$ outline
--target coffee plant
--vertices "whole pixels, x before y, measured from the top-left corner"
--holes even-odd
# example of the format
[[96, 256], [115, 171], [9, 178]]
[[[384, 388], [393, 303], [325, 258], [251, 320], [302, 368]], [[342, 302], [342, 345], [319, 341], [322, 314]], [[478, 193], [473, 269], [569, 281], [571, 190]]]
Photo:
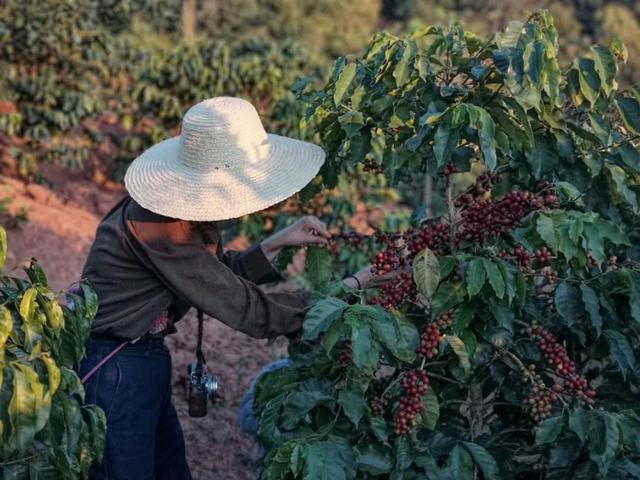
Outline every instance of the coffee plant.
[[[49, 479], [74, 480], [87, 477], [90, 465], [101, 458], [105, 440], [106, 423], [104, 413], [96, 406], [83, 404], [84, 390], [74, 369], [84, 354], [84, 343], [89, 334], [91, 321], [97, 311], [97, 298], [94, 292], [85, 285], [80, 285], [77, 293], [67, 293], [67, 302], [59, 303], [56, 295], [48, 288], [45, 274], [37, 262], [33, 261], [25, 268], [26, 278], [0, 276], [0, 467], [3, 479]], [[5, 231], [0, 226], [0, 265], [4, 263], [7, 248]]]
[[[52, 161], [67, 167], [94, 169], [118, 180], [130, 162], [149, 146], [178, 133], [182, 116], [190, 106], [203, 99], [219, 95], [239, 96], [255, 103], [269, 131], [303, 137], [298, 120], [302, 113], [289, 87], [300, 77], [321, 78], [322, 72], [319, 61], [307, 48], [292, 42], [204, 40], [187, 45], [176, 40], [174, 48], [153, 48], [122, 32], [127, 12], [150, 8], [142, 2], [115, 1], [112, 8], [94, 0], [57, 0], [44, 4], [30, 0], [23, 2], [13, 0], [0, 5], [0, 67], [4, 71], [0, 81], [0, 153], [13, 160], [12, 173], [28, 177], [36, 175], [40, 162]], [[104, 10], [109, 10], [114, 18], [110, 21]]]
[[[339, 246], [367, 244], [374, 273], [398, 272], [398, 278], [378, 292], [350, 291], [336, 287], [316, 301], [307, 315], [301, 341], [291, 346], [292, 367], [265, 374], [257, 386], [255, 408], [260, 418], [259, 439], [266, 450], [262, 479], [360, 479], [373, 478], [447, 480], [640, 479], [640, 380], [637, 357], [640, 352], [640, 284], [638, 220], [640, 105], [637, 93], [619, 93], [615, 77], [627, 54], [621, 42], [592, 46], [589, 55], [562, 66], [558, 61], [559, 39], [550, 15], [543, 10], [485, 40], [459, 27], [431, 27], [402, 39], [385, 33], [375, 36], [364, 53], [354, 60], [339, 59], [326, 88], [303, 94], [309, 105], [307, 121], [329, 154], [321, 173], [323, 186], [333, 187], [344, 170], [359, 166], [384, 177], [415, 200], [415, 185], [430, 189], [434, 198], [432, 211], [417, 208], [411, 228], [380, 230], [366, 236], [345, 228], [335, 238]], [[327, 282], [332, 272], [306, 272]], [[313, 262], [308, 269], [328, 269], [331, 264]]]

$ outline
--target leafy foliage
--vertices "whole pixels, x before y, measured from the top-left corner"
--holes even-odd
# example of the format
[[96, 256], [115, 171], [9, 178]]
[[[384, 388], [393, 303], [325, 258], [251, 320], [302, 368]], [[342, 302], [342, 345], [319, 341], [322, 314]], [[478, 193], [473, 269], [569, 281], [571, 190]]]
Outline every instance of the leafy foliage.
[[0, 7], [0, 63], [5, 74], [0, 81], [0, 127], [2, 147], [16, 162], [16, 173], [26, 176], [36, 173], [39, 161], [53, 160], [73, 168], [91, 167], [109, 176], [119, 177], [125, 167], [148, 146], [177, 133], [182, 115], [193, 103], [219, 94], [244, 97], [256, 104], [268, 129], [277, 133], [300, 133], [297, 120], [301, 114], [288, 87], [301, 76], [320, 76], [319, 63], [304, 47], [294, 43], [247, 39], [243, 42], [230, 43], [223, 40], [202, 40], [191, 45], [175, 42], [168, 49], [150, 48], [128, 35], [114, 33], [122, 30], [127, 11], [143, 11], [150, 6], [134, 2], [114, 1], [113, 22], [108, 21], [103, 3], [91, 0], [58, 0], [46, 3], [10, 1]]
[[[33, 262], [25, 270], [28, 279], [0, 276], [0, 425], [0, 465], [5, 478], [28, 479], [52, 478], [73, 480], [79, 478], [87, 478], [90, 465], [96, 460], [101, 458], [105, 440], [106, 419], [103, 412], [96, 406], [83, 404], [84, 390], [74, 369], [84, 354], [84, 343], [89, 333], [91, 321], [97, 311], [97, 299], [94, 292], [85, 285], [81, 285], [80, 294], [68, 293], [72, 308], [59, 303], [52, 291], [48, 288], [45, 274], [37, 263]], [[0, 228], [0, 264], [4, 263], [6, 246], [4, 230]]]
[[[550, 15], [544, 10], [484, 41], [458, 26], [427, 28], [403, 39], [382, 33], [373, 38], [365, 53], [354, 61], [340, 58], [325, 89], [304, 94], [309, 103], [308, 120], [329, 153], [321, 178], [328, 187], [339, 181], [341, 172], [373, 160], [420, 211], [421, 197], [402, 185], [427, 185], [441, 198], [434, 215], [416, 215], [415, 229], [386, 234], [384, 260], [393, 268], [411, 264], [418, 295], [397, 296], [391, 304], [371, 305], [374, 298], [360, 292], [321, 299], [310, 311], [302, 343], [292, 346], [293, 368], [266, 374], [259, 383], [256, 407], [260, 416], [260, 440], [267, 449], [263, 479], [322, 478], [465, 479], [631, 479], [640, 477], [638, 431], [640, 279], [638, 264], [638, 163], [637, 95], [617, 91], [616, 73], [626, 54], [621, 43], [592, 47], [590, 55], [563, 67], [558, 60], [559, 40]], [[331, 468], [316, 469], [317, 461]]]

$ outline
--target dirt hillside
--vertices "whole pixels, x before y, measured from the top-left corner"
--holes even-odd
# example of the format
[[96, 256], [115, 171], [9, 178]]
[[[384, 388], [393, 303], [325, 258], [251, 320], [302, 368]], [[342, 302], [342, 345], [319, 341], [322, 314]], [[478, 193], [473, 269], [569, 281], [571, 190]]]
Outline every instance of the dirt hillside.
[[[254, 479], [258, 452], [254, 440], [241, 433], [236, 422], [236, 415], [240, 402], [252, 379], [264, 364], [282, 356], [285, 347], [280, 342], [268, 347], [264, 341], [258, 341], [234, 331], [217, 321], [210, 319], [206, 322], [204, 343], [209, 369], [220, 377], [226, 403], [223, 407], [210, 408], [207, 417], [196, 419], [188, 418], [185, 397], [186, 370], [188, 362], [193, 361], [197, 326], [195, 316], [192, 312], [178, 324], [178, 333], [168, 338], [167, 343], [173, 354], [173, 373], [174, 400], [183, 425], [189, 461], [195, 480], [227, 480]], [[28, 211], [29, 221], [19, 229], [8, 231], [9, 255], [6, 272], [33, 256], [39, 260], [48, 274], [51, 286], [57, 290], [62, 289], [78, 279], [100, 218], [124, 194], [119, 188], [97, 189], [93, 184], [80, 180], [59, 182], [60, 188], [54, 183], [51, 189], [35, 184], [27, 185], [12, 179], [0, 177], [0, 198], [9, 196], [13, 198], [11, 209], [23, 207]]]

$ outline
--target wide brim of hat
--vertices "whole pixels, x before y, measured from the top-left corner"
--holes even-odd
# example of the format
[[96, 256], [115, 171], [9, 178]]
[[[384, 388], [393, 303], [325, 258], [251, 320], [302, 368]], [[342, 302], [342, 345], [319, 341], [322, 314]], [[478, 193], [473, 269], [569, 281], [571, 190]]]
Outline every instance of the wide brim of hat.
[[223, 167], [204, 173], [180, 162], [180, 136], [174, 137], [150, 147], [132, 163], [125, 174], [125, 186], [131, 197], [143, 207], [155, 213], [172, 218], [191, 221], [216, 221], [236, 218], [265, 209], [290, 197], [307, 185], [317, 174], [325, 159], [325, 151], [317, 145], [269, 133], [270, 148], [268, 156], [255, 162], [247, 162], [241, 171]]

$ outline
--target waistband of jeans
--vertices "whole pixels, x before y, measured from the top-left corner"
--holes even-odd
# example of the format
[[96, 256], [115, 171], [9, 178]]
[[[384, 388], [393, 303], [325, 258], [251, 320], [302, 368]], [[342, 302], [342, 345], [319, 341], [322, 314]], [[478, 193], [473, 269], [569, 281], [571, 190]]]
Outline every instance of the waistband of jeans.
[[[164, 347], [164, 335], [158, 335], [146, 334], [137, 340], [128, 342], [125, 348], [146, 347]], [[105, 346], [110, 346], [117, 347], [128, 340], [124, 338], [102, 334], [92, 333], [88, 340], [88, 345]]]

